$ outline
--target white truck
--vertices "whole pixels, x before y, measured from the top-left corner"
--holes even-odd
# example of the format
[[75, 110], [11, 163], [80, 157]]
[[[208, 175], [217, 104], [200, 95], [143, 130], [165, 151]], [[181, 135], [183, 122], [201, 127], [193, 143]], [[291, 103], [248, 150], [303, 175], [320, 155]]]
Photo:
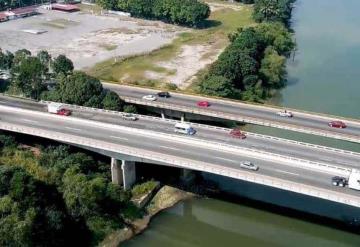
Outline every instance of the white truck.
[[71, 111], [65, 108], [65, 106], [61, 103], [52, 102], [48, 104], [48, 112], [51, 113], [59, 115], [69, 116], [71, 113]]
[[348, 187], [352, 189], [359, 190], [360, 190], [360, 170], [356, 169], [352, 169], [352, 170], [349, 176], [348, 183]]

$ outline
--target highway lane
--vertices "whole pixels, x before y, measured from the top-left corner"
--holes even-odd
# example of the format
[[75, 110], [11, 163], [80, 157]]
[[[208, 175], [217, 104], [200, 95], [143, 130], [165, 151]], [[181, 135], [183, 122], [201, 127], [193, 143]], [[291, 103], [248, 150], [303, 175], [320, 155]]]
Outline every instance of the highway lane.
[[[331, 117], [327, 118], [320, 117], [316, 112], [311, 115], [300, 112], [293, 111], [295, 117], [291, 118], [281, 117], [275, 114], [279, 110], [278, 108], [264, 107], [241, 103], [240, 104], [225, 100], [217, 101], [210, 98], [180, 94], [172, 94], [172, 97], [166, 99], [162, 98], [158, 98], [157, 102], [160, 102], [177, 105], [177, 106], [196, 107], [196, 103], [201, 100], [208, 100], [212, 105], [207, 109], [202, 109], [209, 111], [218, 111], [224, 113], [246, 116], [276, 123], [294, 125], [298, 127], [302, 127], [311, 128], [317, 130], [324, 131], [353, 136], [360, 139], [360, 121], [357, 123], [348, 122], [344, 120], [347, 124], [348, 127], [344, 129], [331, 128], [327, 125], [329, 121], [338, 120]], [[108, 88], [116, 92], [121, 96], [126, 97], [131, 97], [141, 99], [142, 96], [158, 92], [158, 90], [146, 89], [142, 88], [125, 86], [113, 84], [103, 83], [104, 87]]]
[[359, 195], [359, 192], [344, 188], [340, 188], [331, 186], [330, 181], [332, 174], [304, 169], [287, 164], [280, 164], [270, 161], [251, 158], [235, 153], [220, 151], [215, 147], [211, 149], [201, 146], [195, 146], [188, 144], [175, 142], [171, 139], [155, 138], [131, 133], [113, 128], [94, 126], [92, 124], [75, 122], [69, 121], [65, 118], [55, 118], [51, 115], [45, 116], [44, 115], [19, 113], [15, 111], [1, 109], [0, 113], [2, 117], [0, 121], [48, 130], [60, 133], [70, 134], [76, 136], [86, 137], [109, 142], [125, 145], [159, 153], [172, 155], [183, 158], [220, 165], [237, 169], [242, 169], [238, 166], [240, 161], [249, 160], [259, 165], [260, 169], [258, 173], [291, 181], [319, 187], [354, 195]]
[[[277, 140], [261, 137], [254, 135], [248, 134], [247, 138], [242, 140], [230, 137], [229, 132], [226, 130], [196, 126], [193, 127], [198, 131], [193, 138], [204, 139], [229, 144], [237, 146], [255, 149], [288, 156], [320, 162], [330, 163], [335, 165], [356, 168], [360, 168], [360, 152], [356, 156], [324, 149], [318, 149], [311, 147], [302, 145], [298, 145], [287, 141]], [[155, 131], [166, 133], [174, 134], [174, 123], [158, 119], [145, 118], [140, 117], [139, 121], [128, 121], [115, 114], [73, 109], [73, 116], [81, 118], [130, 127]], [[24, 101], [12, 98], [0, 97], [0, 104], [5, 105], [46, 112], [46, 106], [35, 102]]]

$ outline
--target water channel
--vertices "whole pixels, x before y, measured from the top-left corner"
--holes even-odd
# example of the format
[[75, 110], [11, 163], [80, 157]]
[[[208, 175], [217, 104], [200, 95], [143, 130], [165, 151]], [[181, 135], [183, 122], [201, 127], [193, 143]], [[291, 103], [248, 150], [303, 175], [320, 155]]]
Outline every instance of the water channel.
[[[358, 28], [360, 24], [360, 0], [297, 0], [296, 8], [293, 14], [293, 27], [298, 47], [294, 61], [290, 59], [288, 63], [288, 86], [280, 92], [278, 96], [274, 98], [273, 103], [285, 106], [307, 110], [327, 113], [349, 117], [359, 118], [360, 114], [360, 33]], [[153, 220], [150, 227], [145, 233], [122, 245], [128, 247], [142, 246], [151, 247], [193, 247], [244, 246], [310, 246], [323, 247], [360, 246], [360, 236], [334, 228], [302, 220], [235, 203], [212, 199], [201, 199], [180, 203], [175, 207], [162, 213]], [[350, 146], [349, 149], [356, 149], [360, 146]]]

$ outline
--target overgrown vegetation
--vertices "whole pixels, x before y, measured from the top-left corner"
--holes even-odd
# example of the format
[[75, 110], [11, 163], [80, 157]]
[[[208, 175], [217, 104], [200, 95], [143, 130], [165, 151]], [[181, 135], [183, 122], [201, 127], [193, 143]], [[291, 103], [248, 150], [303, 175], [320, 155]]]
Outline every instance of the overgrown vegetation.
[[135, 185], [132, 189], [132, 195], [136, 197], [136, 196], [140, 196], [145, 194], [155, 189], [158, 184], [158, 183], [152, 180], [139, 184]]
[[73, 152], [66, 146], [41, 147], [41, 152], [36, 154], [26, 149], [22, 149], [12, 136], [0, 135], [0, 246], [94, 246], [108, 234], [113, 231], [124, 226], [126, 219], [139, 215], [139, 211], [130, 203], [130, 192], [125, 192], [117, 185], [111, 183], [109, 165], [95, 160], [90, 156], [83, 153]]
[[204, 20], [209, 17], [210, 9], [208, 5], [202, 2], [195, 0], [149, 0], [145, 1], [141, 0], [97, 0], [97, 4], [98, 4], [105, 9], [119, 10], [131, 13], [132, 16], [145, 18], [152, 19], [156, 19], [176, 24], [191, 26], [196, 26]]
[[109, 90], [104, 89], [99, 80], [80, 71], [74, 71], [73, 62], [64, 55], [60, 55], [53, 60], [47, 51], [40, 51], [36, 56], [32, 56], [31, 52], [25, 49], [17, 51], [13, 54], [9, 52], [2, 52], [0, 49], [0, 70], [5, 70], [10, 71], [11, 76], [9, 85], [7, 89], [10, 94], [15, 94], [39, 100], [39, 99], [80, 105], [111, 110], [119, 111], [123, 110], [124, 103], [117, 94]]
[[256, 26], [243, 29], [241, 28], [229, 36], [230, 44], [220, 56], [216, 62], [212, 64], [207, 73], [203, 75], [197, 89], [199, 93], [221, 97], [238, 98], [244, 100], [260, 102], [270, 95], [271, 90], [279, 88], [285, 85], [286, 79], [286, 59], [295, 47], [295, 43], [292, 39], [292, 35], [289, 31], [286, 26], [290, 17], [293, 0], [255, 0], [255, 9], [253, 15], [256, 21], [264, 22]]

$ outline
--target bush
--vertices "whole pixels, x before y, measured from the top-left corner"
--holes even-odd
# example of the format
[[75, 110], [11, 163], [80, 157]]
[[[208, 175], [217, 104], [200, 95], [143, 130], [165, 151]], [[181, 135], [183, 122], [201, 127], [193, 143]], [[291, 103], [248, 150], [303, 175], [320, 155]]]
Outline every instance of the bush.
[[136, 106], [132, 105], [126, 105], [123, 107], [123, 111], [127, 113], [132, 113], [136, 114], [137, 113], [137, 109]]
[[145, 194], [155, 189], [158, 184], [158, 182], [152, 180], [141, 184], [139, 184], [135, 185], [131, 191], [132, 195], [135, 196], [140, 196]]

